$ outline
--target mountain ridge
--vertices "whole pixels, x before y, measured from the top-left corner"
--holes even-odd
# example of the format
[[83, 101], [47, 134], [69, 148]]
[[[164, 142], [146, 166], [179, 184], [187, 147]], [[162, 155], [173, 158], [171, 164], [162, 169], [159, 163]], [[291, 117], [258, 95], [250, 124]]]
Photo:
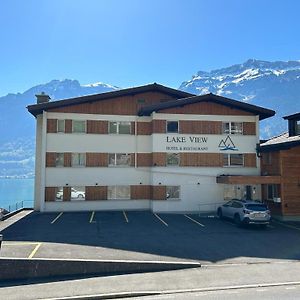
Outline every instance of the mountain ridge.
[[[281, 61], [273, 62], [251, 59], [243, 63], [209, 71], [199, 71], [186, 81], [182, 82], [179, 89], [188, 92], [199, 95], [207, 93], [211, 93], [246, 102], [271, 109], [276, 111], [276, 116], [260, 122], [261, 130], [261, 137], [265, 139], [281, 133], [287, 129], [286, 121], [282, 121], [282, 116], [300, 111], [300, 76], [300, 61]], [[52, 80], [47, 83], [37, 85], [21, 93], [10, 93], [5, 96], [0, 97], [0, 121], [1, 125], [0, 130], [0, 177], [32, 177], [34, 173], [35, 137], [35, 119], [26, 111], [26, 106], [35, 101], [35, 95], [44, 92], [50, 96], [53, 101], [86, 95], [106, 92], [120, 89], [116, 86], [100, 82], [81, 85], [78, 80], [66, 79], [64, 80]], [[15, 121], [11, 122], [13, 117]]]

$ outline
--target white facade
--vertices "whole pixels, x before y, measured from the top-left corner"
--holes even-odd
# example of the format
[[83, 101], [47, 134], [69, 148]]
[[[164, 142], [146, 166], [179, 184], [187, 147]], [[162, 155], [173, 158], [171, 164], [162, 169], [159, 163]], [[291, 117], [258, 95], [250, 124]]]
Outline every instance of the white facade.
[[[97, 134], [73, 133], [69, 134], [61, 133], [46, 133], [46, 119], [93, 120], [147, 122], [157, 119], [166, 120], [186, 120], [234, 122], [256, 122], [256, 133], [260, 132], [258, 116], [247, 116], [193, 115], [153, 113], [151, 117], [145, 117], [114, 115], [100, 115], [69, 113], [55, 113], [45, 112], [37, 117], [37, 147], [35, 201], [35, 209], [42, 211], [80, 211], [103, 210], [151, 210], [155, 212], [193, 212], [214, 210], [216, 205], [224, 201], [224, 184], [216, 184], [216, 177], [223, 174], [234, 175], [260, 175], [260, 165], [258, 157], [256, 167], [181, 167], [177, 166], [165, 167], [116, 167], [61, 167], [45, 168], [46, 152], [53, 152], [62, 153], [66, 152], [79, 153], [95, 152], [108, 153], [148, 153], [156, 152], [225, 153], [256, 153], [256, 146], [259, 142], [259, 135], [230, 135], [234, 145], [234, 149], [225, 151], [220, 149], [219, 144], [229, 135], [199, 134], [161, 134], [155, 133], [151, 135]], [[105, 186], [122, 185], [129, 186], [138, 184], [156, 186], [180, 186], [180, 198], [176, 200], [109, 200], [89, 201], [85, 200], [45, 202], [45, 187], [82, 186]], [[253, 198], [260, 198], [260, 188], [255, 186], [255, 194]]]

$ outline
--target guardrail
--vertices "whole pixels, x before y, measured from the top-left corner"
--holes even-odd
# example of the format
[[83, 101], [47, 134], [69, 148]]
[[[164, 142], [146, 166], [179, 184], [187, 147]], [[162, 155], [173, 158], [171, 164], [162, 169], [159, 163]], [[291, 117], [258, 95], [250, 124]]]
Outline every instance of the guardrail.
[[9, 212], [11, 212], [24, 208], [33, 208], [33, 200], [24, 200], [17, 202], [13, 204], [9, 204], [6, 208]]

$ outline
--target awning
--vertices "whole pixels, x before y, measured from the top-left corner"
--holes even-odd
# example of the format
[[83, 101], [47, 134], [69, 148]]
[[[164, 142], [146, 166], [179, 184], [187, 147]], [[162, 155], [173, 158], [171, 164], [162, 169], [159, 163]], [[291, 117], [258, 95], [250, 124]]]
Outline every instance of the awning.
[[217, 176], [216, 181], [217, 183], [226, 184], [246, 184], [250, 185], [259, 184], [280, 184], [281, 182], [281, 176], [266, 176], [236, 175], [220, 175], [222, 176]]

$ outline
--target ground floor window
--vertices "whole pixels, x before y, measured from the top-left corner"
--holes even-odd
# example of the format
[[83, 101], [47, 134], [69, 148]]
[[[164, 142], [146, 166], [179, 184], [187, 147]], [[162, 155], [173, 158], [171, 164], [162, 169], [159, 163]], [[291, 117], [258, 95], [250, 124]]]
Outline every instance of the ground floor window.
[[279, 192], [279, 185], [274, 184], [270, 184], [268, 185], [267, 186], [267, 199], [269, 200], [273, 200], [274, 198], [278, 198], [280, 197]]
[[62, 201], [63, 199], [63, 187], [56, 187], [55, 190], [55, 201]]
[[117, 200], [130, 199], [130, 186], [108, 186], [108, 187], [107, 191], [108, 199], [113, 200]]
[[71, 190], [71, 200], [85, 200], [85, 187], [81, 186], [75, 186], [77, 187], [72, 187]]
[[175, 199], [173, 200], [180, 199], [180, 186], [166, 186], [166, 198], [170, 200]]

